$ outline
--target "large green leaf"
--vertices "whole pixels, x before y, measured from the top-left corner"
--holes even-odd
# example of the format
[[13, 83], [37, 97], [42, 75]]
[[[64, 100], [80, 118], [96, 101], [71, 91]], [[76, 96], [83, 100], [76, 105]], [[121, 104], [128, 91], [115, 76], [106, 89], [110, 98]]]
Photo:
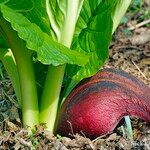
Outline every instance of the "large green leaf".
[[37, 59], [43, 63], [44, 64], [51, 64], [55, 66], [67, 63], [72, 64], [76, 64], [80, 66], [82, 66], [86, 64], [88, 60], [88, 56], [80, 53], [76, 51], [71, 50], [68, 48], [56, 42], [47, 34], [41, 30], [39, 26], [38, 27], [35, 23], [31, 23], [26, 17], [25, 18], [22, 14], [15, 11], [4, 5], [1, 5], [1, 11], [3, 15], [3, 16], [11, 25], [13, 29], [17, 31], [20, 38], [26, 41], [27, 48], [33, 50], [37, 52]]
[[108, 1], [96, 0], [93, 1], [89, 0], [85, 0], [77, 24], [74, 37], [73, 43], [72, 45], [72, 49], [74, 49], [85, 52], [90, 53], [92, 52], [92, 55], [90, 55], [90, 61], [83, 67], [77, 67], [76, 65], [72, 66], [68, 66], [68, 70], [72, 69], [72, 72], [68, 71], [67, 74], [69, 76], [74, 80], [78, 82], [84, 78], [90, 77], [96, 73], [104, 63], [108, 57], [109, 50], [108, 52], [108, 50], [112, 35], [113, 22], [112, 20], [111, 13], [115, 6], [117, 2], [117, 0], [106, 0]]
[[0, 3], [3, 3], [10, 8], [17, 11], [18, 12], [19, 12], [25, 16], [30, 22], [34, 23], [40, 27], [42, 31], [46, 32], [46, 33], [50, 34], [50, 26], [48, 16], [46, 11], [46, 7], [45, 0], [0, 0]]
[[59, 41], [59, 39], [61, 35], [61, 33], [65, 24], [66, 19], [68, 14], [70, 14], [69, 9], [67, 9], [71, 6], [69, 6], [70, 2], [73, 3], [78, 3], [78, 12], [80, 12], [81, 6], [84, 0], [80, 0], [79, 2], [67, 0], [27, 0], [29, 1], [23, 0], [0, 0], [0, 3], [5, 3], [5, 5], [12, 9], [20, 12], [21, 13], [28, 19], [33, 23], [37, 24], [41, 29], [43, 31], [51, 35], [55, 40]]

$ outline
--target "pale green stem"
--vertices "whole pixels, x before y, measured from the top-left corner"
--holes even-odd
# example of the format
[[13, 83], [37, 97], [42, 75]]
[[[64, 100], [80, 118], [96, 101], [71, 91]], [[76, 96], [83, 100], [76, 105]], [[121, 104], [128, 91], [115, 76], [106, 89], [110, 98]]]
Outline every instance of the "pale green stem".
[[19, 77], [17, 68], [16, 63], [15, 61], [12, 53], [11, 50], [5, 49], [1, 49], [0, 47], [0, 59], [2, 62], [10, 78], [15, 91], [16, 96], [20, 107], [21, 107], [21, 93], [20, 88]]
[[[58, 109], [58, 105], [61, 89], [63, 79], [66, 65], [61, 65], [63, 66], [54, 67], [56, 66], [50, 66], [48, 71], [46, 80], [44, 88], [40, 105], [40, 122], [42, 123], [46, 123], [47, 129], [53, 132], [55, 127], [54, 128]], [[58, 42], [68, 47], [70, 47], [72, 40], [74, 32], [77, 19], [79, 13], [79, 9], [78, 8], [81, 3], [81, 1], [80, 0], [72, 1], [68, 0], [67, 9], [67, 14], [65, 22], [62, 29], [60, 39]]]
[[17, 33], [13, 30], [8, 22], [4, 20], [0, 13], [0, 26], [3, 31], [3, 35], [8, 43], [13, 53], [17, 66], [19, 76], [21, 91], [21, 96], [22, 114], [23, 126], [28, 126], [32, 128], [39, 123], [38, 112], [38, 104], [37, 93], [36, 84], [35, 80], [34, 73], [33, 65], [31, 57], [29, 53], [29, 51], [26, 47], [25, 42], [18, 37]]
[[113, 22], [113, 26], [112, 35], [114, 33], [120, 22], [122, 18], [125, 14], [129, 6], [130, 5], [132, 0], [119, 0], [116, 6], [114, 13], [112, 15]]
[[[70, 47], [72, 40], [75, 28], [76, 23], [78, 18], [79, 12], [79, 8], [78, 10], [79, 4], [84, 4], [80, 2], [82, 1], [81, 0], [77, 0], [73, 1], [68, 0], [67, 9], [67, 14], [63, 29], [62, 29], [60, 41], [57, 41], [64, 45], [68, 47]], [[81, 10], [81, 5], [80, 8]]]
[[133, 140], [133, 132], [131, 122], [131, 120], [129, 116], [125, 116], [125, 118], [124, 116], [127, 128], [127, 134], [129, 139]]
[[[42, 96], [42, 100], [40, 104], [40, 122], [42, 123], [46, 123], [47, 129], [50, 129], [48, 130], [53, 131], [55, 121], [57, 114], [57, 108], [59, 97], [60, 92], [61, 90], [61, 86], [59, 85], [62, 85], [63, 77], [65, 66], [66, 65], [64, 65], [60, 66], [54, 67], [56, 66], [50, 66], [48, 70], [47, 77], [45, 83], [44, 90]], [[55, 76], [52, 76], [53, 75]]]

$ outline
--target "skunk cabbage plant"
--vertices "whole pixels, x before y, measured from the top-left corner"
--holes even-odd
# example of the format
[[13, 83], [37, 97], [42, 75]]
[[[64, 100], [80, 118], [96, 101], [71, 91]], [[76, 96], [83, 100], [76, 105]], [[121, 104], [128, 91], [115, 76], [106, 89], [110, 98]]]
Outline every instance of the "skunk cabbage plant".
[[109, 45], [113, 34], [131, 2], [131, 0], [53, 0], [27, 0], [29, 1], [21, 0], [22, 1], [14, 0], [0, 0], [0, 58], [4, 65], [9, 75], [17, 97], [20, 108], [22, 111], [22, 122], [25, 127], [35, 128], [33, 127], [41, 123], [45, 123], [48, 129], [53, 132], [56, 125], [56, 118], [59, 113], [61, 107], [65, 101], [67, 96], [78, 83], [85, 78], [91, 77], [98, 72], [105, 62], [108, 57], [109, 51]]

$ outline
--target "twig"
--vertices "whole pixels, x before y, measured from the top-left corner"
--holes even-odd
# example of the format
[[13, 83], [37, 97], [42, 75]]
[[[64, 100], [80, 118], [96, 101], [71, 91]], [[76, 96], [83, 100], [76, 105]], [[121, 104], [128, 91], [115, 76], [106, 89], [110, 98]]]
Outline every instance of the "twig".
[[132, 62], [137, 69], [146, 80], [149, 80], [147, 78], [140, 69], [133, 60]]
[[71, 130], [71, 134], [74, 136], [75, 135], [73, 129], [71, 122], [67, 120], [67, 122], [69, 125]]
[[4, 95], [8, 98], [11, 103], [15, 105], [16, 108], [19, 108], [19, 105], [18, 105], [16, 100], [15, 99], [10, 97], [5, 91], [3, 91]]
[[106, 138], [106, 136], [113, 133], [112, 131], [110, 132], [109, 132], [106, 134], [102, 135], [98, 137], [91, 141], [94, 142], [100, 139]]
[[32, 146], [32, 142], [31, 141], [27, 141], [22, 138], [17, 138], [17, 141], [19, 141], [19, 143], [23, 145], [28, 147], [29, 148], [33, 147]]
[[137, 24], [134, 26], [129, 27], [128, 30], [133, 30], [145, 25], [150, 23], [150, 19], [146, 20]]
[[80, 131], [81, 135], [83, 135], [84, 138], [86, 138], [86, 136], [83, 131]]
[[126, 45], [128, 46], [119, 46], [115, 48], [115, 50], [126, 49], [133, 49], [140, 50], [141, 52], [142, 49], [138, 47], [134, 46]]

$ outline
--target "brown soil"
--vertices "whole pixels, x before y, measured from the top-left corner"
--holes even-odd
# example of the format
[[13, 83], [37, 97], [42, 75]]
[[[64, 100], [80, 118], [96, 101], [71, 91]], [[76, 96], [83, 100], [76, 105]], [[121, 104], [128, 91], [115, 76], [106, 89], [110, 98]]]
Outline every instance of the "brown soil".
[[[55, 136], [48, 131], [44, 130], [44, 126], [39, 126], [36, 130], [33, 135], [29, 135], [27, 131], [21, 127], [19, 115], [19, 111], [14, 92], [10, 81], [5, 73], [4, 74], [5, 78], [0, 80], [0, 143], [0, 150], [10, 149], [21, 150], [28, 150], [32, 149], [45, 150], [82, 150], [113, 150], [117, 149], [128, 150], [132, 149], [139, 150], [150, 150], [150, 126], [146, 123], [138, 118], [132, 118], [132, 123], [134, 139], [132, 140], [127, 138], [127, 134], [123, 135], [120, 127], [117, 127], [113, 133], [99, 137], [93, 141], [85, 137], [85, 136], [82, 132], [81, 135], [69, 135], [73, 138]], [[131, 24], [137, 25], [138, 24], [137, 20], [139, 13], [137, 13], [137, 17], [130, 17], [130, 14], [127, 15], [129, 19], [128, 24], [121, 25], [118, 29], [114, 36], [113, 41], [110, 47], [110, 55], [109, 59], [104, 67], [112, 67], [124, 70], [129, 73], [137, 77], [150, 86], [150, 40], [149, 33], [150, 35], [150, 30], [147, 25], [142, 26], [132, 30], [128, 30], [131, 35], [129, 36], [126, 35], [125, 29], [130, 28]], [[143, 4], [143, 10], [148, 5], [147, 1]]]

